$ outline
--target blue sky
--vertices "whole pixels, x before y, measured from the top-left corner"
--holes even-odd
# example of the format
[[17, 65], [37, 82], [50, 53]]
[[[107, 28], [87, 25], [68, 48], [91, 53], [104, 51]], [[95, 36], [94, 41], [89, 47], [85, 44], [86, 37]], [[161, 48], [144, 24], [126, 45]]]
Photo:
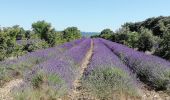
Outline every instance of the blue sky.
[[113, 30], [118, 29], [123, 23], [128, 22], [142, 21], [143, 20], [150, 17], [154, 17], [162, 15], [165, 16], [169, 16], [170, 14], [170, 0], [0, 0], [0, 23], [1, 27], [11, 26], [17, 24], [25, 28], [26, 29], [30, 29], [32, 23], [37, 21], [40, 20], [46, 20], [46, 21], [51, 23], [54, 28], [55, 26], [56, 30], [62, 30], [69, 26], [75, 26], [79, 28], [80, 30], [85, 31], [98, 32], [105, 28], [110, 28]]

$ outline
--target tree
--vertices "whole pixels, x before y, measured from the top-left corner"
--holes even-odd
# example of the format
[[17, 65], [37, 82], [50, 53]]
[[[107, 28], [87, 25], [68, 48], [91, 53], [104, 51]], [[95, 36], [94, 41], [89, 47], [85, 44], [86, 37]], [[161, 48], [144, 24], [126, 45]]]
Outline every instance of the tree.
[[125, 42], [127, 42], [129, 37], [128, 36], [129, 31], [130, 32], [128, 27], [121, 26], [123, 27], [121, 28], [117, 31], [115, 35], [114, 34], [112, 38], [114, 42], [120, 43], [126, 45], [124, 44], [128, 44]]
[[141, 51], [145, 51], [143, 52], [148, 51], [149, 51], [153, 48], [155, 41], [154, 42], [154, 37], [152, 33], [153, 32], [147, 29], [142, 27], [140, 30], [140, 33], [138, 43], [138, 50]]
[[12, 27], [13, 31], [16, 32], [16, 40], [21, 40], [25, 38], [26, 31], [21, 27], [18, 26], [20, 25], [16, 25]]
[[29, 30], [28, 29], [25, 33], [25, 38], [27, 39], [31, 39], [31, 31]]
[[63, 32], [63, 36], [65, 40], [66, 39], [67, 42], [69, 42], [73, 40], [80, 39], [81, 38], [81, 34], [80, 29], [79, 31], [77, 27], [70, 27], [66, 28]]
[[113, 31], [110, 29], [104, 29], [99, 36], [102, 38], [110, 40], [112, 39]]
[[13, 55], [13, 54], [15, 51], [16, 45], [17, 47], [15, 35], [10, 34], [9, 31], [10, 29], [10, 31], [15, 33], [15, 31], [11, 31], [11, 28], [7, 28], [9, 29], [2, 30], [0, 33], [0, 53], [1, 51], [0, 56], [0, 60], [2, 60], [8, 57], [14, 56]]
[[5, 59], [6, 55], [6, 51], [7, 45], [6, 43], [8, 38], [7, 39], [7, 34], [5, 34], [2, 30], [0, 33], [0, 60], [1, 60]]
[[128, 38], [126, 42], [125, 41], [125, 45], [126, 45], [132, 48], [137, 48], [138, 43], [137, 43], [139, 39], [139, 33], [137, 32], [131, 32], [127, 33], [128, 37], [127, 35]]
[[[36, 35], [37, 33], [39, 37], [47, 42], [51, 47], [56, 45], [57, 43], [61, 43], [62, 41], [61, 42], [62, 37], [60, 33], [55, 31], [55, 29], [51, 27], [51, 24], [44, 21], [39, 21], [37, 22], [32, 24], [33, 31]], [[72, 29], [68, 29], [68, 31], [67, 29], [65, 33], [69, 36], [66, 36], [67, 38], [71, 40], [73, 38], [70, 36], [69, 35], [73, 34], [75, 39], [78, 39], [76, 38], [80, 35], [76, 33], [78, 31], [75, 29], [76, 30]], [[68, 33], [70, 34], [67, 34]]]
[[170, 31], [166, 31], [168, 32], [164, 33], [163, 38], [160, 44], [159, 43], [159, 48], [156, 49], [155, 54], [156, 55], [164, 58], [170, 60]]
[[115, 37], [113, 38], [115, 38], [115, 42], [122, 44], [125, 44], [123, 45], [128, 44], [126, 42], [128, 41], [128, 37], [129, 38], [127, 33], [117, 33]]
[[97, 35], [93, 35], [93, 36], [90, 37], [92, 38], [99, 38], [101, 36]]
[[16, 40], [20, 40], [24, 38], [25, 38], [25, 30], [21, 27], [19, 25], [15, 25], [12, 27], [3, 28], [3, 31], [12, 39]]
[[63, 37], [64, 33], [62, 32], [56, 32], [55, 35], [56, 38], [55, 39], [56, 44], [66, 43], [65, 42], [67, 41], [64, 39], [64, 35]]
[[46, 42], [48, 40], [48, 36], [46, 36], [50, 33], [52, 32], [50, 31], [54, 31], [53, 30], [50, 23], [48, 23], [43, 20], [44, 21], [38, 21], [32, 24], [32, 28], [34, 33], [35, 33], [36, 35], [37, 33], [40, 38], [45, 40]]
[[64, 42], [63, 35], [63, 33], [61, 32], [57, 32], [53, 31], [52, 33], [48, 34], [48, 42], [50, 45], [52, 47], [56, 45], [58, 45]]

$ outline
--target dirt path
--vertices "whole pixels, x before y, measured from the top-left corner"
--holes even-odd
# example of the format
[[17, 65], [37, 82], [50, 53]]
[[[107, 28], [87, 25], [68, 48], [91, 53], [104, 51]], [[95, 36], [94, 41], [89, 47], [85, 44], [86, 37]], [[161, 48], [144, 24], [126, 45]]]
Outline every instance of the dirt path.
[[81, 78], [83, 75], [85, 70], [88, 66], [90, 60], [93, 53], [94, 44], [92, 39], [91, 41], [91, 46], [84, 59], [81, 66], [80, 74], [76, 79], [73, 84], [74, 88], [73, 92], [72, 90], [73, 93], [71, 95], [71, 99], [74, 100], [88, 100], [90, 98], [91, 98], [90, 100], [92, 100], [92, 98], [88, 93], [87, 95], [87, 91], [86, 93], [82, 88], [81, 83]]
[[3, 88], [0, 88], [0, 100], [13, 100], [13, 99], [10, 95], [11, 90], [15, 87], [16, 87], [20, 86], [23, 82], [23, 80], [21, 79], [15, 79], [17, 80], [13, 80], [5, 84]]
[[149, 88], [148, 86], [142, 85], [142, 88], [141, 89], [143, 93], [142, 100], [170, 100], [170, 96], [169, 95], [165, 93], [160, 91], [158, 92]]

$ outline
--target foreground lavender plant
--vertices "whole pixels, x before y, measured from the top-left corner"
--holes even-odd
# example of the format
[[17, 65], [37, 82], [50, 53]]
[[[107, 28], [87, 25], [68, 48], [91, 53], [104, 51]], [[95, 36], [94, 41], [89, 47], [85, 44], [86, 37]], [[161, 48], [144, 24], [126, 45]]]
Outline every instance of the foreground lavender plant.
[[129, 70], [116, 55], [113, 54], [111, 50], [106, 47], [99, 39], [94, 39], [94, 52], [90, 63], [86, 71], [82, 80], [83, 80], [83, 86], [91, 90], [93, 95], [97, 95], [100, 99], [106, 99], [110, 98], [112, 99], [116, 99], [113, 94], [119, 94], [123, 93], [124, 94], [128, 94], [131, 96], [137, 96], [138, 94], [137, 86], [131, 75]]
[[117, 55], [118, 55], [120, 59], [122, 59], [126, 65], [134, 71], [141, 80], [154, 88], [158, 90], [166, 90], [170, 89], [170, 62], [167, 61], [158, 57], [151, 55], [147, 55], [144, 53], [136, 51], [123, 45], [112, 42], [103, 39], [99, 39], [101, 40]]

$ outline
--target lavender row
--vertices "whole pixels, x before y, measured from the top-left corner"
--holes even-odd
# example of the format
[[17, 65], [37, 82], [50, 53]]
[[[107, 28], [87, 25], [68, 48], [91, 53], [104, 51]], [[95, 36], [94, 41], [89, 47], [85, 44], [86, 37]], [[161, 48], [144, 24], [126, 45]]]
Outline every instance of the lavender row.
[[165, 90], [170, 88], [170, 62], [155, 56], [151, 55], [146, 55], [145, 53], [136, 51], [123, 45], [112, 42], [103, 39], [99, 39], [101, 40], [117, 55], [118, 55], [120, 59], [122, 59], [127, 66], [133, 70], [142, 81], [153, 87], [158, 90]]
[[29, 70], [34, 66], [37, 64], [41, 63], [51, 58], [51, 59], [53, 58], [57, 58], [58, 56], [58, 58], [66, 51], [74, 46], [79, 44], [86, 39], [81, 39], [79, 40], [78, 40], [64, 44], [58, 47], [55, 47], [47, 49], [39, 50], [35, 52], [32, 52], [17, 59], [4, 61], [2, 62], [0, 62], [0, 81], [1, 79], [0, 85], [3, 85], [5, 82], [10, 80], [15, 77], [22, 76], [24, 72], [25, 71]]
[[12, 60], [8, 60], [0, 62], [0, 65], [4, 66], [8, 66], [9, 67], [11, 65], [22, 63], [31, 63], [29, 64], [33, 63], [31, 64], [38, 62], [39, 62], [39, 63], [44, 61], [50, 58], [58, 56], [67, 50], [71, 48], [76, 45], [77, 45], [83, 41], [84, 39], [85, 38], [81, 39], [70, 42], [64, 44], [59, 46], [46, 49], [38, 50], [35, 52], [28, 53], [27, 55], [22, 56], [17, 59]]
[[[100, 99], [104, 99], [104, 97], [106, 97], [113, 96], [114, 92], [115, 94], [121, 92], [126, 93], [135, 96], [133, 95], [137, 95], [138, 91], [137, 86], [129, 70], [116, 55], [112, 53], [112, 51], [108, 48], [98, 39], [94, 39], [94, 52], [89, 65], [88, 66], [84, 75], [83, 80], [84, 86], [92, 90], [94, 95], [95, 93]], [[113, 99], [115, 98], [110, 97]]]
[[102, 67], [102, 68], [105, 67], [110, 67], [114, 65], [116, 67], [118, 67], [124, 70], [129, 73], [128, 69], [117, 56], [113, 54], [111, 50], [106, 47], [100, 40], [96, 39], [94, 39], [94, 49], [92, 58], [90, 62], [90, 64], [86, 72], [86, 73], [90, 72], [97, 67], [97, 68]]
[[[91, 40], [90, 39], [86, 39], [78, 45], [70, 49], [64, 53], [62, 55], [60, 58], [55, 57], [57, 58], [50, 59], [40, 64], [35, 66], [33, 71], [26, 73], [25, 77], [26, 81], [31, 82], [34, 77], [36, 77], [37, 73], [39, 73], [41, 71], [45, 72], [47, 76], [48, 75], [54, 74], [57, 75], [63, 81], [62, 85], [58, 83], [51, 85], [53, 86], [57, 89], [61, 88], [64, 84], [68, 90], [72, 88], [72, 84], [75, 79], [75, 75], [76, 76], [79, 69], [80, 64], [81, 64], [83, 59], [88, 51], [90, 47]], [[51, 83], [49, 80], [49, 84]]]

